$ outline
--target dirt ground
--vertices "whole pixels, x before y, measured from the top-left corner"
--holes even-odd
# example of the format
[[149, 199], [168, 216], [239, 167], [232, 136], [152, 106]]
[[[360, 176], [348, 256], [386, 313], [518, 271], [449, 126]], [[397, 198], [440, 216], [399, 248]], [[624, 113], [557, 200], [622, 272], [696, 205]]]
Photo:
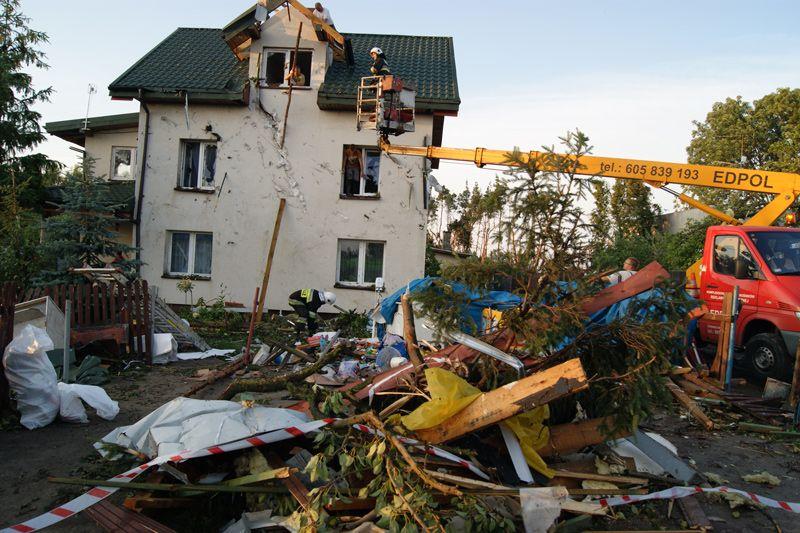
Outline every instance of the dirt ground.
[[[133, 423], [159, 406], [189, 390], [196, 382], [189, 379], [198, 369], [216, 367], [224, 364], [222, 360], [212, 359], [179, 362], [146, 370], [134, 370], [123, 373], [104, 386], [110, 397], [119, 402], [120, 412], [114, 421], [106, 421], [94, 415], [91, 409], [87, 409], [90, 419], [88, 424], [70, 424], [58, 420], [46, 427], [31, 431], [20, 427], [0, 432], [0, 456], [6, 467], [0, 470], [0, 528], [38, 515], [82, 493], [81, 487], [47, 483], [47, 477], [109, 478], [123, 470], [118, 464], [103, 461], [92, 445], [116, 427]], [[52, 531], [73, 532], [104, 531], [82, 513], [48, 529]], [[201, 390], [195, 397], [201, 399], [215, 399], [222, 384]], [[122, 494], [117, 494], [112, 501], [122, 500]]]
[[[33, 431], [20, 428], [0, 431], [0, 455], [7, 467], [0, 470], [0, 527], [36, 516], [82, 493], [80, 487], [47, 483], [47, 476], [95, 478], [107, 478], [124, 469], [117, 464], [102, 461], [91, 445], [116, 427], [132, 423], [159, 406], [191, 388], [196, 383], [188, 378], [198, 369], [219, 366], [225, 363], [214, 358], [202, 361], [181, 362], [148, 370], [127, 372], [114, 378], [105, 387], [111, 397], [120, 403], [120, 414], [115, 421], [105, 421], [90, 414], [90, 424], [74, 425], [58, 421], [45, 428]], [[686, 418], [672, 414], [660, 414], [646, 428], [658, 432], [676, 445], [681, 456], [700, 472], [713, 472], [728, 480], [730, 486], [778, 499], [800, 501], [800, 441], [778, 441], [751, 434], [743, 434], [728, 428], [707, 433]], [[763, 511], [746, 508], [731, 510], [728, 504], [703, 496], [695, 496], [714, 525], [714, 530], [724, 532], [772, 531], [800, 532], [800, 516], [785, 511], [768, 509]], [[668, 501], [618, 507], [618, 520], [596, 520], [576, 530], [682, 529], [687, 525], [676, 504], [670, 516]], [[65, 532], [87, 532], [102, 531], [87, 517], [79, 514], [50, 529]], [[782, 481], [777, 488], [745, 482], [741, 476], [764, 470], [774, 474]], [[224, 381], [202, 391], [197, 398], [215, 398], [228, 382]], [[120, 502], [124, 494], [118, 493], [111, 501]]]

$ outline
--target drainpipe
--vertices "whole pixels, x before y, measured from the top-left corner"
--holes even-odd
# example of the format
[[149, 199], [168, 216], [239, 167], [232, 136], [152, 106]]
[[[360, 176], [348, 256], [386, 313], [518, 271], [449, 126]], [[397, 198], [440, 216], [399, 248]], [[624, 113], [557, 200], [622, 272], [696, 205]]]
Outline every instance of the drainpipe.
[[143, 99], [143, 93], [141, 89], [139, 91], [139, 99], [146, 116], [144, 132], [144, 139], [141, 157], [141, 168], [139, 188], [136, 205], [136, 211], [134, 221], [136, 225], [135, 229], [136, 247], [137, 275], [141, 275], [141, 217], [144, 192], [146, 168], [149, 128], [150, 113], [147, 105]]

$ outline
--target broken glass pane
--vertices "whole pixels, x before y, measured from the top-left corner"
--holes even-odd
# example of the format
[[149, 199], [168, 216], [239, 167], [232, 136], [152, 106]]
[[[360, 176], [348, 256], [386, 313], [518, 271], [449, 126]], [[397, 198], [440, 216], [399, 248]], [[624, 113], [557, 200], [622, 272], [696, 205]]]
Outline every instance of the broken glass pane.
[[203, 176], [203, 187], [213, 187], [215, 171], [217, 148], [217, 146], [213, 144], [205, 144]]
[[198, 176], [200, 149], [200, 143], [188, 141], [184, 143], [184, 156], [181, 180], [181, 187], [188, 188], [197, 188], [198, 184]]
[[366, 160], [364, 176], [364, 194], [377, 194], [378, 190], [380, 165], [380, 151], [366, 150], [365, 153], [365, 160]]
[[130, 179], [132, 176], [133, 154], [133, 149], [127, 148], [115, 148], [113, 152], [113, 178], [118, 179]]

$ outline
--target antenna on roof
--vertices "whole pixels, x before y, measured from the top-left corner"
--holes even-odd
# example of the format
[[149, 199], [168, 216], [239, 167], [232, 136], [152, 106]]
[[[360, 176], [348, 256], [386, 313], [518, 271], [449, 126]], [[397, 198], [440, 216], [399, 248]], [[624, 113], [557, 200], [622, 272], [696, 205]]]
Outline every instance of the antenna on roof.
[[86, 112], [86, 116], [84, 121], [84, 125], [81, 131], [86, 131], [89, 129], [88, 125], [90, 105], [91, 101], [92, 95], [98, 91], [95, 85], [90, 83], [88, 86], [88, 95]]

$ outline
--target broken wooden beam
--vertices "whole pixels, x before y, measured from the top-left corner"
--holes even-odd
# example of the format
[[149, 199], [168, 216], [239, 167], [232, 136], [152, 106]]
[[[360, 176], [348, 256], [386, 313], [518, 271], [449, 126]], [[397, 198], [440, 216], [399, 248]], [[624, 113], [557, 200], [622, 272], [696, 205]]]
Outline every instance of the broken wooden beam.
[[587, 379], [579, 359], [575, 358], [556, 366], [483, 394], [461, 411], [435, 427], [419, 430], [415, 434], [423, 441], [433, 443], [441, 443], [499, 422], [517, 414], [548, 403], [561, 397], [581, 391], [588, 387]]
[[550, 436], [549, 442], [542, 448], [536, 451], [543, 457], [566, 455], [578, 451], [586, 447], [600, 444], [609, 440], [628, 436], [631, 432], [619, 431], [612, 435], [608, 435], [601, 431], [602, 426], [613, 427], [613, 421], [609, 418], [596, 418], [573, 423], [557, 425], [549, 428]]
[[604, 288], [591, 298], [584, 302], [582, 306], [583, 310], [587, 315], [591, 315], [598, 311], [625, 299], [629, 298], [653, 288], [659, 281], [670, 278], [669, 272], [662, 267], [659, 263], [654, 261], [643, 268], [634, 275], [626, 280], [611, 286]]
[[407, 351], [409, 358], [415, 369], [418, 369], [423, 366], [423, 361], [419, 351], [415, 328], [413, 306], [408, 293], [404, 293], [401, 297], [401, 305], [403, 313], [403, 335]]
[[714, 430], [714, 422], [709, 418], [705, 414], [699, 406], [677, 385], [670, 379], [666, 379], [666, 384], [674, 398], [699, 422], [708, 430]]

